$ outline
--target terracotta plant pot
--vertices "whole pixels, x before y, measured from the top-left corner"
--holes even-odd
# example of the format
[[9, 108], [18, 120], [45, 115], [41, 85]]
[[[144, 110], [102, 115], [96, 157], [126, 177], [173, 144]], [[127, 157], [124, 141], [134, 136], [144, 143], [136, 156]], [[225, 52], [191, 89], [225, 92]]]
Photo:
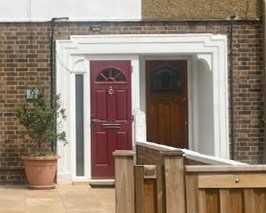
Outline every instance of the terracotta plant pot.
[[40, 157], [26, 156], [22, 156], [21, 158], [23, 162], [25, 170], [26, 177], [28, 182], [28, 187], [34, 189], [51, 189], [55, 188], [55, 182], [54, 184], [57, 167], [57, 162], [59, 158], [59, 156], [46, 156]]

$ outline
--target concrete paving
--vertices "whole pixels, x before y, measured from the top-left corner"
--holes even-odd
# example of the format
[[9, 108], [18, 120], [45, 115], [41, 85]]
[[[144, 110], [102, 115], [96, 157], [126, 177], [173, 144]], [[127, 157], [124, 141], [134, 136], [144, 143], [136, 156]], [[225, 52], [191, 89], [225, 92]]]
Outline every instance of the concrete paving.
[[0, 186], [0, 213], [73, 213], [115, 213], [115, 192], [114, 188], [91, 188], [90, 185], [84, 184], [80, 185], [60, 185], [56, 186], [56, 189], [48, 190], [34, 190], [28, 189], [24, 186]]

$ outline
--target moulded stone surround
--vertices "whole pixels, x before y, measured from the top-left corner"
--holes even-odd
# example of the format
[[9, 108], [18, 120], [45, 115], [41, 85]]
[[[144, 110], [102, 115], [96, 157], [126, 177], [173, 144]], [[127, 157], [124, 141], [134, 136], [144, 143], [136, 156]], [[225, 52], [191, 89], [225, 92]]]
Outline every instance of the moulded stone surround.
[[[59, 162], [58, 180], [64, 182], [69, 182], [70, 180], [77, 179], [75, 175], [75, 130], [75, 109], [74, 102], [75, 98], [74, 89], [74, 80], [75, 74], [84, 74], [86, 81], [90, 83], [89, 74], [89, 66], [90, 60], [131, 60], [133, 69], [132, 84], [132, 109], [135, 115], [140, 108], [141, 97], [140, 84], [140, 57], [150, 56], [155, 54], [162, 57], [167, 56], [185, 56], [191, 64], [190, 72], [196, 72], [197, 68], [197, 61], [203, 61], [205, 65], [205, 69], [212, 73], [212, 82], [208, 82], [212, 85], [213, 91], [213, 95], [212, 100], [214, 135], [213, 141], [214, 145], [213, 155], [224, 158], [229, 158], [228, 107], [227, 44], [227, 39], [225, 35], [203, 34], [162, 34], [136, 35], [101, 35], [71, 36], [69, 40], [60, 40], [56, 42], [57, 54], [57, 92], [61, 95], [63, 107], [65, 107], [68, 118], [68, 122], [64, 124], [64, 128], [70, 141], [70, 145], [66, 147], [58, 146], [58, 151], [61, 158]], [[204, 134], [198, 132], [197, 113], [197, 98], [193, 91], [190, 105], [194, 104], [189, 110], [189, 132], [190, 148], [192, 148], [195, 152], [200, 144], [197, 140], [197, 134]], [[85, 144], [86, 153], [85, 176], [80, 179], [91, 179], [90, 169], [90, 142]], [[86, 131], [85, 140], [90, 141], [90, 105], [87, 105], [85, 115], [86, 119], [85, 124]], [[138, 133], [141, 122], [145, 130], [145, 118], [141, 117], [142, 121], [135, 121], [138, 125], [133, 134], [135, 138], [143, 137], [143, 132]], [[85, 86], [86, 92], [90, 93], [89, 83]], [[84, 102], [88, 103], [90, 99], [88, 94]]]

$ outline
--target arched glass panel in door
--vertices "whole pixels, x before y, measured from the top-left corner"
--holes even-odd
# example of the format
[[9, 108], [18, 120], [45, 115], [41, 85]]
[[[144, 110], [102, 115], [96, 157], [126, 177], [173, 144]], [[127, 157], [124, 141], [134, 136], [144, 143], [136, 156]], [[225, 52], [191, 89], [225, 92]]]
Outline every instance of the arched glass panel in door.
[[125, 76], [119, 69], [111, 67], [110, 67], [103, 69], [98, 75], [95, 82], [102, 83], [111, 83], [109, 82], [118, 83], [126, 83], [126, 78]]

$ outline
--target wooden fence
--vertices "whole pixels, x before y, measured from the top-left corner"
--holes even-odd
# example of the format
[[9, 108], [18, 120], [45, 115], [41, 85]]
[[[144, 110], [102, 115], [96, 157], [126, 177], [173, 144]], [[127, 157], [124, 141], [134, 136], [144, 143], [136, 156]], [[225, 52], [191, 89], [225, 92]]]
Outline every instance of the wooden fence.
[[266, 213], [266, 166], [185, 166], [186, 174], [185, 178], [186, 186], [186, 203], [187, 213], [193, 213], [197, 212], [202, 213]]
[[[157, 157], [161, 158], [155, 164], [145, 165], [140, 165], [135, 163], [136, 159], [140, 158], [139, 154], [144, 154], [137, 151], [137, 154], [131, 151], [116, 151], [114, 154], [115, 158], [116, 176], [116, 213], [266, 213], [266, 166], [262, 165], [261, 166], [241, 165], [198, 165], [197, 158], [193, 158], [194, 165], [189, 164], [182, 150], [169, 150], [162, 149]], [[146, 152], [151, 153], [152, 151]]]

